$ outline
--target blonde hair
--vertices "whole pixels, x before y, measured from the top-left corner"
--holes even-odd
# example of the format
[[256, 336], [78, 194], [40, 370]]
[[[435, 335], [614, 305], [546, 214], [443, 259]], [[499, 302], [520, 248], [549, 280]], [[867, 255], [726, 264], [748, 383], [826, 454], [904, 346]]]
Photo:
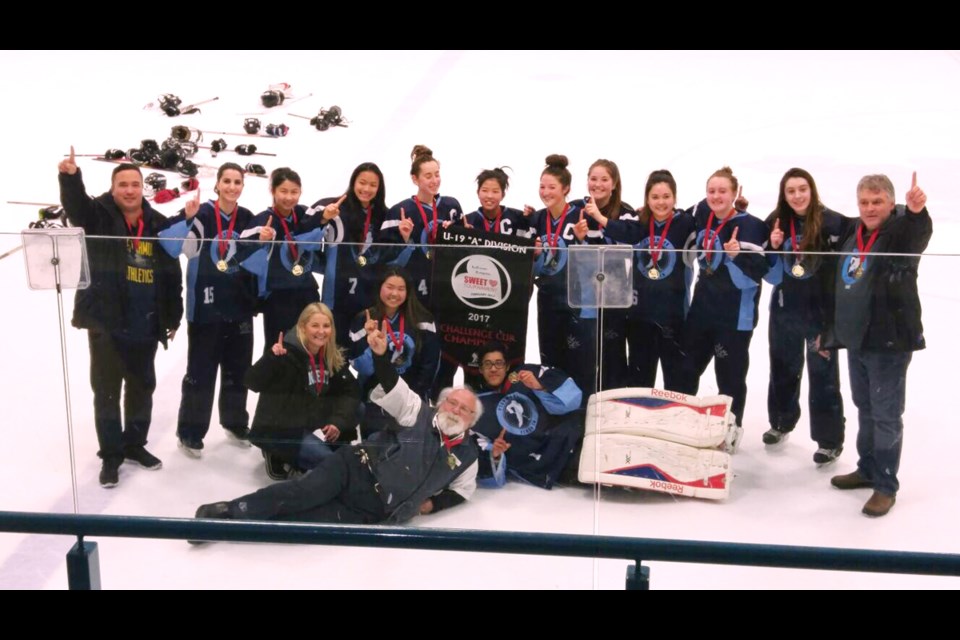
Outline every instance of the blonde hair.
[[341, 349], [336, 344], [336, 328], [332, 311], [323, 303], [315, 302], [307, 305], [301, 313], [297, 321], [296, 330], [299, 341], [306, 351], [305, 338], [305, 328], [310, 319], [315, 315], [319, 314], [323, 315], [329, 320], [331, 327], [331, 334], [324, 351], [324, 366], [334, 374], [344, 366], [346, 361]]

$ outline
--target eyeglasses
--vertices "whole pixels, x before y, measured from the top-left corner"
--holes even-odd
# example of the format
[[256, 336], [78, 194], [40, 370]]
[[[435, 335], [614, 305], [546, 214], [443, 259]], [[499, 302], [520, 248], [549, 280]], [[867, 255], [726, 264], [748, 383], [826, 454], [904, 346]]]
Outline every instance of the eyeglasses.
[[503, 359], [495, 361], [483, 360], [480, 367], [487, 369], [504, 369], [507, 363]]
[[444, 399], [445, 404], [446, 402], [454, 412], [460, 414], [471, 415], [475, 414], [475, 410], [470, 409], [464, 404], [448, 397]]

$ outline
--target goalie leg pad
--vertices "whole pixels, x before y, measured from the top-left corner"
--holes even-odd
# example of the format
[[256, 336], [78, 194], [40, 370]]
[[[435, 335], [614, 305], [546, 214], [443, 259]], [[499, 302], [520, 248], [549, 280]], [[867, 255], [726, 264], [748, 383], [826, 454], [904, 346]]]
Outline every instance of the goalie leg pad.
[[727, 450], [735, 448], [737, 437], [734, 417], [730, 410], [732, 398], [722, 395], [701, 398], [675, 392], [646, 388], [610, 389], [591, 396], [588, 403], [585, 434], [610, 434], [616, 433], [657, 438], [694, 447], [717, 447], [726, 446]]
[[713, 499], [727, 498], [732, 478], [731, 455], [715, 449], [702, 449], [648, 437], [614, 434], [592, 434], [585, 437], [580, 460], [579, 481], [632, 487], [686, 496]]

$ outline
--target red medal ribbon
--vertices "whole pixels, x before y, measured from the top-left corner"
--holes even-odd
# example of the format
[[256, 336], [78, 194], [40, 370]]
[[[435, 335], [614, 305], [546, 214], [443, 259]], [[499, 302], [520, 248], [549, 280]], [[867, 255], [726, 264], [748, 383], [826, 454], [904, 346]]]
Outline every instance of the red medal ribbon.
[[[275, 212], [280, 221], [289, 245], [291, 256], [294, 262], [297, 262], [298, 258], [298, 251], [287, 224], [283, 216], [275, 210]], [[298, 223], [295, 210], [292, 211], [293, 223], [295, 227]]]
[[[439, 197], [435, 197], [433, 205], [433, 228], [429, 234], [429, 242], [432, 244], [435, 240], [438, 231], [437, 226], [437, 213], [439, 201]], [[427, 217], [422, 204], [417, 195], [414, 195], [413, 199], [420, 213], [425, 230], [429, 228]]]
[[[141, 211], [139, 215], [137, 232], [133, 242], [134, 251], [137, 252], [139, 245], [139, 241], [142, 236], [144, 228], [143, 216]], [[133, 234], [133, 226], [127, 222], [127, 226], [130, 234]]]
[[319, 361], [319, 367], [318, 367], [313, 355], [308, 353], [311, 369], [314, 374], [315, 381], [314, 382], [318, 395], [320, 395], [322, 391], [325, 374], [325, 369], [324, 356], [325, 348], [321, 348], [318, 355]]
[[866, 254], [870, 254], [869, 253], [878, 236], [879, 230], [879, 225], [871, 234], [865, 247], [863, 243], [862, 232], [864, 225], [860, 224], [857, 229], [856, 237], [860, 263], [862, 265], [865, 259]]
[[659, 242], [655, 243], [655, 226], [654, 217], [651, 213], [649, 224], [649, 240], [650, 246], [655, 248], [651, 251], [652, 265], [657, 266], [659, 255], [668, 233], [675, 215], [671, 215], [667, 220], [664, 228], [661, 234]]
[[[493, 229], [495, 233], [500, 233], [500, 224], [502, 216], [502, 210], [500, 206], [497, 207], [497, 213], [493, 225]], [[481, 216], [484, 225], [485, 231], [489, 232], [491, 230], [488, 224], [488, 220], [485, 214], [481, 210]]]
[[710, 233], [713, 220], [715, 216], [715, 212], [711, 210], [706, 227], [704, 236], [705, 242], [704, 246], [705, 254], [705, 258], [709, 259], [712, 253], [712, 247], [714, 242], [719, 236], [722, 229], [729, 220], [733, 218], [735, 214], [728, 215], [720, 224], [712, 235]]
[[[790, 222], [790, 227], [792, 246], [794, 252], [799, 253], [799, 246], [797, 240], [795, 228], [795, 222], [793, 217], [791, 215]], [[798, 257], [797, 259], [798, 261], [802, 258]]]
[[372, 205], [366, 209], [366, 215], [361, 243], [362, 244], [366, 243], [367, 238], [369, 231], [371, 222], [372, 210], [373, 208]]
[[218, 247], [218, 251], [221, 261], [225, 259], [229, 246], [229, 242], [233, 237], [233, 232], [237, 218], [237, 214], [238, 205], [235, 207], [228, 226], [228, 241], [222, 240], [222, 224], [220, 210], [219, 199], [215, 204], [215, 214], [217, 226]]
[[552, 227], [552, 215], [548, 208], [546, 211], [546, 232], [548, 245], [555, 248], [558, 246], [559, 239], [562, 229], [564, 219], [568, 212], [570, 207], [569, 203], [567, 203], [558, 219], [558, 225], [557, 232], [551, 239]]
[[[399, 329], [397, 333], [392, 332], [389, 321], [387, 322], [388, 328], [387, 333], [391, 341], [394, 344], [396, 353], [400, 353], [403, 347], [405, 334], [404, 332], [405, 328], [405, 323], [403, 314], [399, 313]], [[385, 316], [384, 320], [388, 320]]]

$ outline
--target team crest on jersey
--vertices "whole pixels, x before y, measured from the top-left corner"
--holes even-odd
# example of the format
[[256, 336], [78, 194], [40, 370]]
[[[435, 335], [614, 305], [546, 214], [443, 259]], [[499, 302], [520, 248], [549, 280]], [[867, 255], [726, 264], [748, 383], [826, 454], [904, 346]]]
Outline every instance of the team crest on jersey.
[[536, 404], [526, 395], [522, 393], [510, 393], [500, 400], [496, 409], [496, 413], [499, 424], [511, 434], [519, 436], [526, 436], [535, 430], [539, 420]]
[[[303, 269], [303, 273], [308, 273], [312, 271], [314, 262], [314, 252], [316, 245], [292, 243], [296, 245], [298, 257], [296, 263]], [[291, 247], [291, 243], [285, 240], [281, 246], [280, 259], [283, 266], [287, 271], [291, 271], [295, 264], [292, 258]]]
[[[634, 260], [637, 269], [645, 278], [652, 279], [651, 272], [655, 272], [660, 280], [670, 276], [675, 268], [678, 254], [672, 251], [662, 251], [675, 249], [668, 239], [664, 241], [655, 264], [650, 249], [650, 240], [648, 236], [635, 245]], [[660, 242], [660, 236], [655, 236], [654, 242]]]
[[861, 261], [860, 255], [848, 255], [843, 258], [840, 269], [841, 277], [844, 283], [848, 287], [856, 283], [870, 267], [871, 261], [869, 257], [865, 258]]
[[415, 352], [415, 343], [414, 339], [410, 334], [404, 335], [402, 347], [398, 350], [394, 342], [388, 338], [388, 351], [391, 363], [394, 367], [399, 375], [405, 374], [412, 364], [412, 357]]
[[[795, 270], [795, 266], [799, 263], [797, 259], [792, 253], [793, 244], [791, 238], [786, 238], [781, 248], [784, 251], [781, 262], [783, 270], [789, 277], [799, 280], [803, 280], [808, 279], [814, 275], [814, 271], [809, 268], [802, 268], [799, 270]], [[802, 241], [802, 236], [798, 236], [798, 242]], [[802, 260], [799, 264], [803, 266]], [[796, 273], [800, 273], [799, 277]]]
[[493, 309], [503, 304], [509, 297], [512, 286], [509, 271], [497, 260], [487, 255], [472, 255], [462, 259], [455, 265], [451, 275], [451, 285], [454, 292], [461, 302], [472, 308], [486, 310]]
[[[420, 235], [420, 250], [429, 257], [431, 246], [431, 238], [433, 235], [433, 231], [435, 227], [434, 223], [431, 219], [422, 231]], [[437, 224], [441, 224], [439, 220]]]
[[237, 244], [235, 240], [240, 235], [235, 232], [231, 235], [228, 235], [229, 232], [225, 230], [222, 235], [222, 239], [227, 240], [227, 250], [223, 257], [220, 256], [220, 240], [214, 240], [209, 243], [209, 252], [212, 263], [216, 265], [222, 260], [227, 263], [227, 273], [235, 273], [239, 268], [234, 259], [237, 252]]
[[544, 275], [550, 276], [554, 275], [563, 270], [566, 265], [568, 257], [567, 245], [563, 237], [556, 238], [557, 244], [556, 248], [549, 246], [547, 234], [540, 237], [542, 245], [542, 251], [536, 262], [540, 267], [540, 273]]
[[697, 237], [697, 248], [698, 246], [697, 259], [701, 270], [705, 269], [711, 272], [718, 270], [723, 261], [724, 255], [723, 245], [718, 237], [713, 238], [712, 248], [708, 258], [707, 253], [703, 248], [705, 231], [699, 231]]

